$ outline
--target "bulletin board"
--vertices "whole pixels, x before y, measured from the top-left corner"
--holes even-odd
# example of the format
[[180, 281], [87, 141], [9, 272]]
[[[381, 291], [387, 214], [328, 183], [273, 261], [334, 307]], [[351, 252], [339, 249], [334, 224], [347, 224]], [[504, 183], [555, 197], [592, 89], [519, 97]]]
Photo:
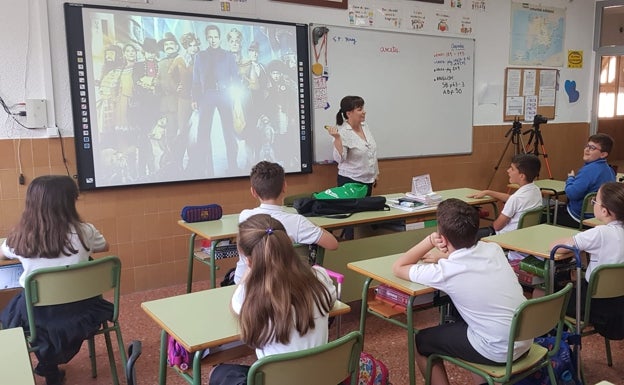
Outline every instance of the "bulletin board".
[[505, 71], [504, 104], [503, 121], [512, 121], [518, 118], [525, 121], [533, 121], [534, 115], [541, 115], [548, 119], [554, 119], [555, 115], [556, 101], [556, 95], [559, 73], [558, 69], [540, 68], [531, 68], [529, 67], [519, 68], [507, 67]]

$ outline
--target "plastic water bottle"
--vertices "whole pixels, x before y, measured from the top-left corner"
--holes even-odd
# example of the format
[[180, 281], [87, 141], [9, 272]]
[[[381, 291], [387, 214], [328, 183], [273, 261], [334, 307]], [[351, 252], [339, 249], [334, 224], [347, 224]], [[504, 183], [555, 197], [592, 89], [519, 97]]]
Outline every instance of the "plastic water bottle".
[[561, 381], [561, 385], [576, 385], [576, 381], [574, 380], [573, 375], [569, 370], [565, 370], [561, 375], [560, 378], [562, 382]]

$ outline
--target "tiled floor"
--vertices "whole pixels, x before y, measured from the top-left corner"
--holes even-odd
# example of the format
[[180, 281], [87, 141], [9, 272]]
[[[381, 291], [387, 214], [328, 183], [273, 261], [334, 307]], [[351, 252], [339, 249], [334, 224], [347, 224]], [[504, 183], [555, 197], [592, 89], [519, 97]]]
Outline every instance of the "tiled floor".
[[[184, 293], [185, 288], [180, 285], [146, 292], [134, 293], [122, 297], [121, 318], [124, 339], [127, 347], [131, 340], [140, 339], [143, 344], [143, 353], [136, 364], [137, 385], [152, 385], [157, 384], [159, 341], [160, 334], [157, 325], [140, 309], [140, 304], [145, 301]], [[388, 366], [391, 380], [394, 385], [405, 385], [409, 383], [407, 371], [407, 354], [405, 330], [373, 317], [368, 318], [365, 339], [365, 350], [384, 361]], [[624, 341], [611, 341], [614, 365], [611, 369], [606, 364], [606, 359], [603, 340], [600, 336], [591, 336], [584, 339], [582, 355], [589, 385], [604, 379], [616, 384], [624, 384]], [[67, 385], [75, 385], [110, 384], [110, 371], [102, 338], [97, 338], [97, 346], [99, 375], [95, 380], [90, 377], [88, 357], [85, 345], [79, 354], [65, 368], [67, 372]], [[417, 314], [417, 327], [433, 326], [438, 320], [437, 310], [428, 310]], [[343, 317], [343, 333], [357, 329], [359, 324], [359, 309], [354, 307], [349, 315]], [[449, 375], [453, 385], [469, 384], [467, 372], [449, 365]], [[168, 370], [168, 384], [173, 385], [186, 383], [172, 371]], [[209, 367], [204, 367], [203, 384], [208, 384]], [[253, 362], [254, 357], [250, 356], [236, 362], [247, 364]], [[204, 283], [195, 284], [194, 291], [208, 286]], [[424, 384], [422, 377], [418, 372], [416, 384]], [[37, 385], [44, 385], [43, 378], [37, 378]]]

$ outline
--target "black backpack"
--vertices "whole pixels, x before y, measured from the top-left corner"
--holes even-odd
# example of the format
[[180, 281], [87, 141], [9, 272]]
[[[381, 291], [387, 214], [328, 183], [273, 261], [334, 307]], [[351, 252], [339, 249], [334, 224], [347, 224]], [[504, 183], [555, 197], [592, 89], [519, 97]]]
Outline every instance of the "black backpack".
[[321, 216], [339, 218], [345, 218], [354, 213], [368, 211], [376, 211], [389, 210], [389, 206], [386, 205], [386, 198], [382, 196], [372, 196], [370, 197], [338, 199], [330, 199], [300, 198], [295, 200], [293, 206], [299, 214], [306, 216]]

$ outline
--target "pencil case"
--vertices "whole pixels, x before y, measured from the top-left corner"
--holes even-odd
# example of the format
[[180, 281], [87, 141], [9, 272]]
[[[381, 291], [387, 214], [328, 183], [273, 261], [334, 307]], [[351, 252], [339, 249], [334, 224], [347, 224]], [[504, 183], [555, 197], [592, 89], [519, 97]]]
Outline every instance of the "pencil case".
[[184, 221], [189, 223], [193, 222], [208, 221], [217, 220], [222, 217], [222, 207], [217, 204], [206, 204], [208, 205], [192, 206], [184, 206], [181, 212], [181, 217]]

